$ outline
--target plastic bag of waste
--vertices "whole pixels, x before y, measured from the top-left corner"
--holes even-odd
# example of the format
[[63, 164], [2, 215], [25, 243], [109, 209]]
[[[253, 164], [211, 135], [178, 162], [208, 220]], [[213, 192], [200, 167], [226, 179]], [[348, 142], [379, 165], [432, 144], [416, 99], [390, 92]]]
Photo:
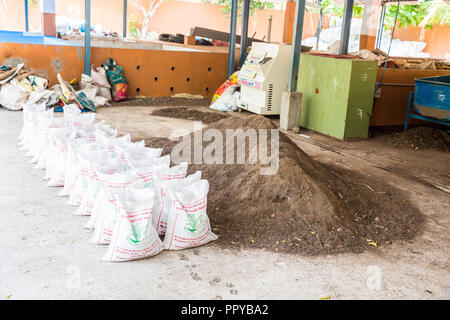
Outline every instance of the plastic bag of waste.
[[164, 249], [171, 250], [178, 250], [203, 245], [218, 238], [211, 230], [210, 222], [206, 212], [207, 206], [207, 196], [209, 189], [209, 183], [204, 179], [190, 185], [179, 191], [173, 192], [168, 188], [168, 193], [171, 198], [171, 207], [168, 219], [166, 232], [163, 243]]
[[229, 86], [237, 85], [238, 83], [238, 79], [239, 71], [236, 71], [218, 88], [212, 98], [211, 103], [214, 103], [219, 97], [223, 95], [227, 88], [231, 87]]
[[37, 76], [35, 75], [31, 75], [27, 77], [31, 86], [35, 91], [41, 91], [45, 90], [48, 86], [48, 80]]
[[91, 65], [91, 77], [93, 82], [98, 88], [98, 95], [107, 99], [107, 103], [112, 101], [111, 90], [111, 86], [109, 82], [106, 74], [106, 70], [102, 67], [95, 68]]
[[227, 88], [223, 93], [210, 107], [210, 108], [215, 110], [228, 112], [229, 111], [234, 111], [238, 110], [238, 105], [240, 97], [240, 92], [236, 90], [241, 86], [237, 85], [232, 85], [228, 87]]
[[201, 180], [201, 171], [197, 171], [197, 172], [183, 179], [168, 179], [170, 180], [161, 179], [159, 175], [156, 175], [153, 180], [154, 190], [160, 190], [160, 197], [161, 205], [159, 209], [153, 213], [153, 223], [159, 235], [164, 235], [166, 232], [169, 213], [171, 206], [172, 197], [168, 196], [168, 188], [173, 192], [177, 192], [182, 190], [188, 186], [192, 184]]
[[22, 110], [23, 106], [26, 102], [29, 96], [29, 92], [21, 86], [9, 83], [1, 86], [0, 89], [0, 104], [7, 109], [15, 111]]
[[162, 243], [152, 223], [152, 213], [154, 193], [147, 189], [138, 189], [130, 188], [123, 193], [115, 195], [115, 200], [118, 213], [113, 229], [113, 235], [107, 252], [101, 260], [115, 262], [134, 260], [145, 258], [159, 254], [163, 249]]
[[112, 90], [112, 96], [114, 101], [122, 101], [128, 99], [128, 82], [123, 71], [122, 67], [118, 65], [114, 59], [109, 58], [104, 61], [102, 66], [106, 71], [106, 75], [109, 83], [110, 83]]

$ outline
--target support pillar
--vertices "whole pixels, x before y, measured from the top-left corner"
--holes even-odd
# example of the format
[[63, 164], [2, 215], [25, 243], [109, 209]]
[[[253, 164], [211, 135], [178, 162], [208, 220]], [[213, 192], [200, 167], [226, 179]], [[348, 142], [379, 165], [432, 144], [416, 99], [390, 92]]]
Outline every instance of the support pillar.
[[29, 15], [28, 4], [28, 0], [24, 0], [25, 14], [25, 31], [28, 32], [29, 30]]
[[229, 77], [234, 73], [235, 59], [236, 37], [236, 26], [237, 18], [238, 0], [232, 0], [231, 14], [230, 21], [230, 34], [229, 47], [228, 72], [227, 77]]
[[242, 20], [240, 48], [240, 52], [239, 67], [242, 67], [245, 61], [247, 56], [248, 38], [248, 32], [249, 16], [250, 4], [250, 0], [243, 0], [242, 15]]
[[84, 67], [84, 74], [91, 76], [91, 44], [90, 40], [91, 36], [90, 27], [91, 5], [90, 0], [85, 0], [85, 34]]
[[125, 39], [127, 35], [127, 0], [123, 0], [123, 38]]
[[381, 0], [366, 0], [364, 6], [360, 39], [360, 44], [359, 49], [366, 49], [371, 50], [375, 48], [376, 44], [376, 40], [379, 20], [380, 20], [381, 6]]
[[344, 55], [348, 54], [349, 39], [350, 35], [351, 28], [351, 24], [353, 9], [354, 0], [345, 0], [344, 9], [343, 20], [342, 25], [340, 42], [339, 55]]
[[376, 48], [380, 48], [384, 30], [385, 15], [386, 9], [386, 5], [383, 3], [381, 7], [380, 21], [378, 27], [376, 43]]
[[287, 130], [300, 126], [300, 117], [302, 100], [302, 96], [300, 92], [297, 92], [299, 67], [300, 63], [301, 47], [306, 0], [296, 0], [294, 26], [292, 41], [288, 87], [289, 91], [282, 93], [280, 116], [280, 129]]
[[319, 50], [320, 34], [322, 27], [323, 12], [323, 8], [321, 2], [321, 0], [318, 1], [319, 7], [319, 18], [317, 31], [316, 38], [316, 50]]
[[295, 6], [296, 2], [293, 0], [288, 0], [286, 3], [284, 20], [283, 31], [283, 37], [282, 39], [283, 43], [291, 44], [292, 42], [292, 36], [294, 27], [295, 13]]
[[42, 24], [42, 31], [44, 35], [56, 37], [56, 32], [55, 11], [55, 0], [41, 0], [41, 4]]

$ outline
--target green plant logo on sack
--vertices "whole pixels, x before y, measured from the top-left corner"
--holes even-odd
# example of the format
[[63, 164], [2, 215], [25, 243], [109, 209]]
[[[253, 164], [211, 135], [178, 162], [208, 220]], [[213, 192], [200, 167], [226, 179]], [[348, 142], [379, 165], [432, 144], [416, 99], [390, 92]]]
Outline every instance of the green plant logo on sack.
[[146, 235], [146, 228], [138, 225], [136, 224], [132, 224], [131, 227], [131, 231], [127, 238], [128, 242], [132, 245], [136, 247], [140, 247], [145, 244], [146, 240], [152, 236], [150, 236]]
[[143, 239], [141, 239], [142, 235], [142, 233], [138, 225], [131, 224], [131, 232], [128, 236], [127, 239], [129, 242], [131, 244], [135, 246], [139, 246], [141, 243]]
[[145, 181], [143, 187], [146, 188], [151, 188], [152, 186], [152, 181], [147, 181], [146, 183]]
[[198, 229], [202, 224], [203, 219], [202, 215], [198, 215], [187, 213], [187, 222], [184, 228], [184, 229], [190, 233], [195, 233], [199, 230]]

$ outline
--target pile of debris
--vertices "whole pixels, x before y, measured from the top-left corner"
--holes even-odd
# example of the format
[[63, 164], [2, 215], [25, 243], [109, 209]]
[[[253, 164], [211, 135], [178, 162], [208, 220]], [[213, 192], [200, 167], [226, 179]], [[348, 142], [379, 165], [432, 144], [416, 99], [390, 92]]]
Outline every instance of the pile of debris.
[[[57, 16], [55, 20], [56, 30], [59, 38], [68, 39], [72, 36], [79, 36], [84, 35], [85, 31], [85, 20], [80, 20], [72, 19], [65, 16]], [[98, 23], [90, 26], [90, 30], [93, 37], [97, 37], [118, 38], [119, 34], [114, 31], [109, 31], [104, 29], [103, 25]]]
[[30, 68], [25, 68], [23, 63], [16, 66], [4, 65], [0, 66], [0, 105], [11, 110], [21, 110], [24, 103], [44, 102], [50, 106], [56, 104], [58, 100], [57, 96], [52, 91], [46, 90], [49, 81], [43, 77], [39, 72]]
[[49, 88], [49, 81], [39, 72], [30, 68], [26, 68], [24, 63], [15, 66], [7, 65], [0, 66], [0, 105], [10, 110], [22, 110], [22, 106], [26, 104], [40, 104], [44, 103], [47, 107], [54, 107], [56, 111], [62, 111], [64, 106], [74, 103], [83, 111], [96, 111], [98, 107], [110, 106], [112, 101], [120, 101], [128, 99], [128, 84], [122, 69], [117, 65], [113, 59], [106, 59], [102, 66], [97, 68], [91, 67], [91, 76], [84, 74], [81, 75], [81, 80], [74, 78], [69, 82], [65, 81], [59, 73], [57, 75], [58, 83]]
[[49, 109], [43, 104], [24, 104], [24, 125], [19, 139], [22, 150], [26, 150], [37, 168], [45, 172], [44, 179], [49, 187], [61, 187], [58, 197], [68, 197], [67, 205], [78, 207], [74, 215], [90, 216], [84, 228], [94, 230], [90, 243], [110, 246], [102, 260], [116, 262], [133, 260], [154, 256], [165, 250], [178, 250], [203, 245], [218, 238], [211, 229], [206, 211], [208, 200], [209, 184], [207, 180], [201, 178], [202, 172], [198, 171], [187, 177], [188, 164], [184, 163], [170, 167], [170, 156], [161, 156], [163, 149], [145, 147], [144, 141], [132, 142], [129, 134], [117, 138], [117, 129], [113, 129], [103, 122], [94, 124], [95, 114], [82, 114], [77, 105], [73, 104], [64, 106], [64, 117], [55, 117], [53, 108]]
[[369, 49], [362, 49], [355, 53], [350, 54], [364, 59], [377, 60], [379, 67], [386, 65], [387, 68], [408, 69], [431, 70], [450, 70], [450, 62], [442, 60], [434, 59], [405, 58], [396, 58], [388, 57], [386, 53], [379, 49], [367, 50]]

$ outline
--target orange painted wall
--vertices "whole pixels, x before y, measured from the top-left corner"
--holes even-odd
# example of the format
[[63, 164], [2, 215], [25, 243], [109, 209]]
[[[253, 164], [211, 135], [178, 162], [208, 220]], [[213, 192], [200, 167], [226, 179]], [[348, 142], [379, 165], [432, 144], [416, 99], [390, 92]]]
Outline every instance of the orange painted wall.
[[[108, 57], [113, 57], [123, 68], [129, 84], [129, 96], [145, 96], [154, 97], [169, 96], [179, 93], [199, 94], [206, 97], [211, 97], [216, 89], [220, 86], [226, 77], [227, 71], [227, 54], [223, 53], [173, 51], [126, 49], [92, 48], [91, 56], [94, 66], [98, 66]], [[16, 61], [25, 62], [27, 66], [43, 71], [49, 80], [51, 86], [57, 82], [56, 75], [59, 71], [65, 80], [69, 81], [75, 77], [80, 78], [84, 68], [84, 55], [83, 47], [53, 46], [8, 43], [2, 43], [0, 47], [0, 64]]]
[[[24, 1], [16, 0], [0, 0], [0, 30], [19, 31], [25, 31], [25, 10]], [[37, 7], [29, 7], [29, 32], [41, 32], [41, 18], [40, 5], [37, 5]]]
[[[172, 0], [167, 0], [157, 10], [155, 15], [149, 24], [149, 30], [154, 30], [160, 33], [187, 33], [194, 25], [229, 32], [229, 17], [221, 12], [223, 6], [199, 3], [195, 3]], [[427, 46], [424, 51], [430, 53], [432, 57], [443, 58], [446, 53], [450, 53], [450, 26], [434, 26], [432, 30], [424, 30], [418, 27], [408, 26], [410, 27], [397, 29], [395, 38], [413, 41], [427, 41]], [[106, 30], [112, 30], [122, 34], [123, 0], [92, 0], [91, 24], [101, 23]], [[267, 32], [267, 20], [269, 15], [273, 15], [271, 40], [275, 42], [283, 42], [284, 10], [261, 10], [255, 9], [249, 24], [249, 35], [252, 36], [256, 30], [256, 38], [261, 39]], [[0, 30], [25, 30], [24, 5], [23, 0], [0, 0]], [[84, 20], [84, 0], [56, 0], [56, 16], [69, 16], [73, 19]], [[306, 13], [303, 34], [304, 38], [315, 35], [318, 21], [318, 14]], [[29, 19], [30, 31], [41, 32], [41, 25], [40, 4], [35, 8], [29, 8]], [[129, 2], [128, 7], [128, 20], [133, 14], [142, 19], [140, 11]], [[143, 5], [148, 6], [148, 0], [136, 0]], [[241, 27], [238, 23], [238, 35]]]
[[446, 25], [434, 25], [432, 29], [424, 29], [420, 27], [413, 26], [409, 26], [406, 28], [400, 28], [395, 31], [396, 36], [394, 38], [403, 40], [414, 41], [421, 41], [428, 42], [423, 52], [429, 52], [432, 58], [441, 58], [445, 57], [446, 52], [450, 54], [450, 27]]
[[[149, 31], [153, 30], [159, 33], [188, 33], [193, 26], [199, 26], [229, 32], [230, 16], [222, 13], [223, 6], [208, 4], [167, 0], [157, 10], [155, 15], [149, 23]], [[123, 0], [92, 0], [91, 24], [101, 23], [105, 29], [122, 33]], [[284, 15], [284, 10], [261, 10], [255, 9], [249, 23], [249, 35], [256, 33], [255, 38], [261, 39], [266, 35], [268, 26], [268, 16], [272, 14], [272, 26], [271, 41], [282, 42]], [[0, 30], [14, 30], [19, 31], [25, 29], [24, 5], [23, 1], [15, 0], [0, 0]], [[67, 16], [77, 20], [84, 20], [84, 0], [56, 0], [56, 16]], [[29, 7], [29, 16], [30, 32], [41, 32], [41, 25], [40, 4], [35, 8]], [[317, 25], [317, 15], [306, 14], [304, 33], [305, 37], [314, 35]], [[128, 20], [133, 13], [141, 22], [143, 18], [141, 13], [133, 4], [128, 3]], [[148, 0], [137, 0], [144, 6], [148, 6]], [[240, 34], [240, 20], [238, 20], [238, 34]]]

